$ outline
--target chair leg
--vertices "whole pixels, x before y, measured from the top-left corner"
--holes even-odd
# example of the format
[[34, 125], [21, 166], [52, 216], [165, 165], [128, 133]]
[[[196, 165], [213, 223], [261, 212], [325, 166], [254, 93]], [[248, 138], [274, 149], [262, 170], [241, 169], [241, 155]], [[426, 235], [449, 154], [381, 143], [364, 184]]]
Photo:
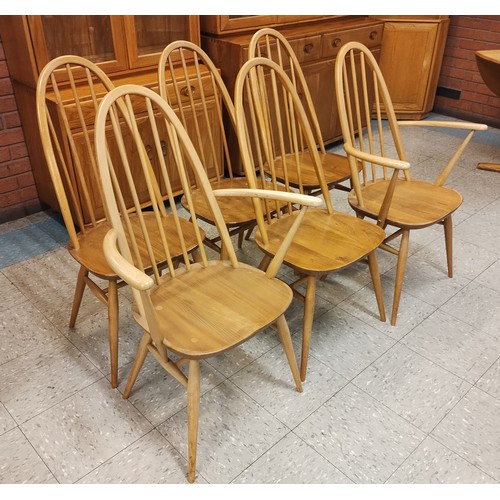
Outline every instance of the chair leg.
[[316, 292], [316, 275], [308, 275], [307, 280], [304, 307], [303, 327], [302, 336], [301, 363], [300, 372], [301, 380], [305, 382], [308, 360], [314, 313]]
[[453, 244], [452, 240], [453, 238], [453, 229], [452, 216], [450, 215], [443, 220], [445, 240], [448, 275], [451, 279], [453, 276]]
[[89, 271], [85, 267], [81, 266], [78, 274], [73, 301], [72, 308], [69, 325], [70, 328], [74, 328], [81, 303], [86, 284], [84, 279], [88, 277]]
[[261, 271], [266, 271], [272, 259], [273, 258], [266, 254], [262, 259], [258, 267], [258, 269], [263, 270]]
[[284, 315], [281, 315], [278, 319], [276, 324], [278, 329], [279, 336], [291, 370], [296, 386], [298, 392], [302, 392], [303, 388], [301, 382], [297, 364], [290, 333], [289, 328]]
[[378, 266], [378, 262], [375, 250], [368, 254], [368, 263], [377, 302], [380, 318], [382, 322], [386, 322], [386, 317], [383, 297], [381, 283], [380, 275]]
[[146, 331], [142, 337], [138, 347], [136, 355], [125, 389], [123, 393], [123, 400], [128, 398], [133, 387], [144, 362], [145, 358], [149, 351], [148, 346], [151, 342], [151, 337]]
[[408, 255], [409, 235], [409, 230], [404, 230], [402, 233], [401, 243], [399, 248], [394, 295], [393, 301], [393, 305], [391, 317], [391, 325], [395, 326], [396, 322], [400, 299], [407, 260]]
[[198, 432], [199, 414], [200, 390], [200, 369], [199, 360], [189, 360], [188, 384], [187, 388], [188, 396], [188, 405], [187, 409], [188, 419], [188, 482], [193, 483], [195, 479], [196, 467], [197, 439]]
[[116, 280], [110, 280], [108, 286], [108, 294], [107, 298], [108, 302], [108, 329], [110, 353], [111, 375], [111, 384], [114, 389], [118, 386], [118, 325], [119, 321], [118, 304], [118, 289]]

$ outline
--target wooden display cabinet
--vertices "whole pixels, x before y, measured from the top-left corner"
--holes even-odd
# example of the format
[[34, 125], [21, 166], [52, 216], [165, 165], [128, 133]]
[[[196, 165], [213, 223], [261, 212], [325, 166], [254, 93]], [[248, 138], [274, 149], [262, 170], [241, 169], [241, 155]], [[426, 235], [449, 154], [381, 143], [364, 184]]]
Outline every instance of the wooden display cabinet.
[[449, 16], [376, 16], [384, 22], [384, 35], [379, 63], [391, 96], [397, 117], [403, 119], [422, 119], [432, 110], [434, 103], [445, 47], [449, 23]]
[[[257, 30], [265, 26], [271, 26], [283, 33], [294, 49], [301, 64], [315, 106], [325, 145], [341, 139], [341, 131], [338, 119], [334, 85], [334, 74], [335, 58], [342, 44], [352, 40], [357, 40], [368, 46], [378, 59], [383, 36], [383, 22], [366, 16], [200, 16], [200, 24], [202, 32], [201, 41], [204, 49], [218, 67], [231, 95], [234, 95], [235, 82], [238, 71], [248, 59], [248, 46], [252, 36]], [[229, 136], [234, 165], [239, 165], [237, 158], [237, 140], [234, 134]]]
[[[91, 60], [101, 67], [116, 85], [131, 83], [146, 86], [158, 92], [157, 67], [161, 51], [173, 40], [184, 39], [200, 44], [199, 16], [57, 16], [43, 15], [38, 16], [0, 16], [0, 33], [15, 92], [33, 172], [40, 201], [44, 204], [56, 209], [58, 205], [45, 161], [37, 124], [35, 98], [38, 75], [48, 61], [62, 54], [76, 54]], [[85, 96], [86, 85], [84, 80], [76, 82], [78, 89]], [[93, 128], [94, 112], [89, 112], [89, 125]], [[74, 129], [75, 139], [84, 138], [78, 129]], [[199, 89], [192, 89], [195, 97], [200, 96]], [[183, 106], [181, 101], [173, 106]], [[189, 99], [188, 92], [182, 99]], [[177, 187], [180, 193], [180, 182]]]

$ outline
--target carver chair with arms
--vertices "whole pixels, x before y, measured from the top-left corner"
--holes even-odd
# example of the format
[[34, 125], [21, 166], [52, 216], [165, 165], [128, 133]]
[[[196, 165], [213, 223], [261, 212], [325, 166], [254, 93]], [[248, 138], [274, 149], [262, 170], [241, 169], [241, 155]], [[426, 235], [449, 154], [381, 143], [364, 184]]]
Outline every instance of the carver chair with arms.
[[[443, 185], [476, 130], [486, 130], [486, 125], [464, 122], [440, 121], [397, 121], [387, 86], [376, 60], [368, 48], [358, 42], [349, 42], [341, 48], [336, 60], [335, 85], [340, 119], [346, 152], [351, 166], [353, 189], [348, 197], [349, 203], [359, 217], [374, 219], [380, 228], [394, 227], [397, 231], [388, 233], [381, 248], [398, 256], [391, 320], [391, 326], [396, 324], [408, 252], [410, 231], [440, 224], [444, 225], [444, 231], [448, 273], [449, 278], [453, 276], [452, 241], [452, 215], [462, 203], [462, 195], [456, 191]], [[446, 127], [457, 130], [464, 130], [464, 139], [439, 174], [434, 182], [415, 180], [410, 176], [410, 164], [407, 160], [400, 132], [399, 126], [415, 126]], [[399, 247], [388, 244], [400, 237]], [[373, 106], [368, 105], [370, 94], [375, 96]], [[363, 130], [362, 123], [367, 124], [367, 128]], [[357, 170], [361, 161], [363, 169]]]
[[[237, 127], [242, 158], [249, 184], [252, 188], [261, 186], [263, 175], [257, 176], [255, 166], [262, 172], [268, 172], [269, 182], [290, 192], [306, 193], [307, 189], [302, 183], [302, 167], [306, 162], [308, 172], [312, 164], [316, 177], [315, 183], [320, 187], [324, 206], [309, 209], [285, 258], [285, 263], [298, 274], [298, 279], [291, 284], [296, 298], [304, 302], [301, 359], [301, 379], [305, 380], [312, 332], [317, 280], [332, 272], [337, 271], [359, 261], [368, 261], [381, 321], [385, 321], [385, 315], [380, 278], [375, 250], [383, 240], [384, 234], [382, 229], [351, 215], [334, 211], [326, 183], [321, 161], [307, 116], [294, 85], [280, 66], [267, 58], [253, 58], [243, 65], [237, 77], [235, 96]], [[265, 255], [260, 266], [264, 270], [278, 249], [277, 244], [293, 222], [297, 213], [291, 205], [287, 210], [275, 210], [272, 206], [257, 215], [258, 230], [255, 236], [255, 241]], [[291, 183], [288, 175], [289, 168], [298, 177]], [[299, 286], [305, 283], [306, 287], [305, 295], [300, 292]]]
[[[284, 312], [292, 301], [292, 290], [275, 276], [309, 204], [316, 207], [320, 202], [319, 198], [290, 193], [243, 189], [213, 190], [200, 160], [183, 126], [167, 102], [152, 90], [134, 85], [124, 85], [109, 93], [100, 106], [96, 124], [96, 147], [107, 207], [113, 228], [106, 237], [104, 247], [106, 258], [115, 272], [132, 286], [134, 295], [133, 315], [136, 321], [145, 330], [122, 397], [129, 396], [146, 356], [150, 352], [163, 368], [187, 389], [188, 439], [188, 481], [194, 481], [195, 475], [200, 389], [200, 363], [203, 359], [220, 354], [246, 341], [270, 325], [276, 325], [298, 391], [302, 390], [298, 369]], [[238, 261], [229, 233], [217, 201], [224, 196], [237, 197], [278, 197], [284, 202], [302, 204], [294, 224], [283, 238], [275, 258], [265, 272]], [[183, 217], [189, 216], [196, 231], [200, 259], [194, 264], [186, 252], [181, 263], [177, 265], [170, 260], [172, 238], [164, 233], [160, 216], [166, 209], [178, 232], [173, 242], [184, 242]], [[202, 191], [220, 237], [224, 259], [209, 260], [210, 249], [202, 245], [204, 235], [199, 226], [191, 180], [194, 176], [197, 180], [196, 189]], [[123, 125], [116, 103], [125, 99], [128, 116], [133, 117], [136, 109], [147, 109], [148, 121], [134, 127], [135, 117], [131, 120], [133, 128], [132, 138], [125, 143]], [[143, 181], [148, 187], [153, 217], [147, 225], [136, 192], [136, 184]], [[138, 202], [135, 208], [141, 226], [133, 231], [123, 199], [126, 191]], [[180, 207], [173, 197], [172, 178], [181, 178], [185, 207]], [[155, 158], [156, 170], [149, 168], [144, 145], [152, 136], [153, 142], [148, 154]], [[107, 151], [115, 142], [120, 152], [119, 161], [111, 161]], [[140, 158], [141, 170], [130, 176], [131, 156]], [[160, 185], [169, 196], [165, 205], [157, 195], [154, 185]], [[172, 153], [172, 161], [167, 164], [162, 151], [166, 146]], [[167, 260], [167, 270], [162, 274], [155, 263]], [[141, 255], [140, 248], [147, 247], [147, 260]], [[153, 271], [151, 276], [143, 272], [150, 265]], [[119, 184], [118, 178], [126, 178], [130, 182]], [[257, 211], [261, 204], [255, 200]], [[149, 244], [155, 238], [156, 245]]]
[[[234, 175], [228, 143], [228, 134], [230, 129], [235, 129], [234, 105], [219, 72], [207, 54], [197, 45], [189, 41], [179, 40], [168, 45], [161, 54], [158, 67], [158, 77], [160, 93], [176, 112], [185, 129], [190, 133], [190, 138], [211, 182], [213, 189], [228, 189], [248, 187], [245, 177]], [[252, 201], [248, 198], [224, 198], [219, 200], [219, 206], [231, 234], [238, 234], [238, 247], [242, 246], [243, 239], [246, 231], [248, 239], [255, 224], [255, 215]], [[211, 212], [205, 201], [202, 190], [192, 190], [193, 201], [196, 205], [198, 217], [211, 225], [215, 225], [211, 217]], [[216, 251], [220, 251], [218, 235], [209, 239], [207, 235], [206, 243]], [[184, 197], [180, 202], [187, 204]]]
[[[100, 101], [105, 94], [115, 87], [104, 72], [92, 62], [79, 56], [68, 55], [56, 58], [47, 64], [40, 74], [36, 94], [37, 114], [43, 150], [59, 207], [69, 236], [68, 251], [81, 267], [78, 274], [69, 324], [70, 328], [74, 328], [86, 286], [106, 305], [108, 312], [108, 328], [112, 387], [118, 387], [118, 340], [119, 318], [118, 288], [125, 284], [109, 266], [103, 254], [103, 240], [110, 226], [107, 220], [94, 146], [94, 120]], [[189, 244], [189, 252], [197, 251], [192, 238]], [[175, 257], [180, 253], [177, 247]], [[100, 284], [103, 279], [106, 285]]]
[[[326, 183], [329, 189], [335, 189], [350, 191], [350, 187], [343, 184], [350, 179], [351, 171], [346, 157], [332, 152], [326, 151], [316, 111], [306, 79], [297, 56], [292, 46], [283, 34], [272, 28], [263, 28], [256, 32], [251, 39], [248, 50], [249, 58], [256, 57], [267, 57], [282, 67], [290, 78], [301, 99], [311, 127]], [[312, 194], [321, 194], [321, 189], [317, 183], [314, 165], [308, 162], [308, 156], [304, 155], [302, 159], [301, 175], [302, 183], [305, 187], [306, 191]], [[288, 167], [289, 182], [298, 185], [297, 173]], [[275, 166], [277, 175], [284, 175], [278, 162]]]

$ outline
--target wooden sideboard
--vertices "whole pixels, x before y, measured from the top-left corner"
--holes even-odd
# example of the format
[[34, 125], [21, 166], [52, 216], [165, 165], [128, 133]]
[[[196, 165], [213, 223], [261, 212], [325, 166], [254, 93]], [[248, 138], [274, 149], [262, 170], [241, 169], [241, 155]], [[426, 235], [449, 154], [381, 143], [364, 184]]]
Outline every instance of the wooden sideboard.
[[[187, 39], [200, 44], [199, 16], [37, 16], [0, 16], [0, 32], [13, 84], [39, 198], [43, 204], [58, 210], [58, 205], [45, 161], [37, 124], [35, 98], [38, 75], [48, 61], [62, 54], [76, 54], [92, 60], [106, 72], [115, 85], [130, 83], [147, 86], [158, 92], [157, 66], [160, 54], [167, 44], [176, 39]], [[75, 128], [73, 133], [77, 148], [85, 151], [83, 133]], [[78, 92], [85, 96], [89, 89], [83, 79], [77, 82]], [[190, 87], [195, 99], [200, 97], [199, 89]], [[93, 128], [94, 112], [89, 114], [88, 125]], [[188, 91], [181, 99], [190, 100]], [[72, 98], [68, 96], [68, 106], [72, 105]], [[55, 113], [53, 118], [57, 124], [58, 117]], [[183, 106], [182, 101], [175, 106]], [[178, 193], [181, 186], [178, 181]], [[213, 107], [215, 117], [215, 101]]]
[[[229, 91], [233, 96], [235, 82], [238, 71], [248, 58], [248, 47], [251, 37], [260, 27], [267, 26], [274, 27], [285, 35], [296, 52], [306, 78], [317, 113], [325, 144], [331, 143], [342, 138], [338, 119], [334, 87], [334, 69], [336, 55], [343, 44], [354, 39], [367, 45], [378, 58], [383, 37], [384, 22], [367, 16], [200, 16], [201, 36], [202, 46], [220, 70]], [[230, 140], [231, 149], [236, 150], [237, 142], [234, 136]]]
[[432, 110], [433, 106], [445, 48], [450, 16], [422, 16], [377, 16], [384, 24], [384, 35], [379, 63], [393, 101], [397, 117], [403, 119], [422, 119]]

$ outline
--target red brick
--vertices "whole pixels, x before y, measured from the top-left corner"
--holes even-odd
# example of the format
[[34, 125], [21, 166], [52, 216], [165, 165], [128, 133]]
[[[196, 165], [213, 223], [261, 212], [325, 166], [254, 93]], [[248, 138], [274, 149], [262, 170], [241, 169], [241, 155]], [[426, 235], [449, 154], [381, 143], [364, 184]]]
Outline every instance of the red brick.
[[13, 90], [12, 83], [10, 78], [1, 78], [0, 81], [0, 95], [5, 95], [12, 94]]
[[29, 186], [33, 186], [35, 184], [32, 172], [26, 172], [22, 174], [21, 174], [16, 177], [19, 187], [24, 188]]
[[17, 106], [15, 98], [16, 97], [12, 94], [13, 95], [1, 96], [0, 97], [0, 114], [6, 112], [17, 110]]
[[21, 125], [21, 120], [18, 112], [17, 111], [13, 111], [13, 112], [3, 114], [3, 120], [5, 127], [6, 128], [11, 128], [20, 127]]
[[22, 128], [18, 127], [13, 129], [8, 129], [0, 133], [0, 146], [3, 146], [17, 143], [24, 142], [24, 136]]
[[28, 153], [27, 148], [25, 142], [20, 143], [14, 144], [10, 146], [10, 154], [12, 159], [16, 159], [28, 157]]
[[11, 160], [11, 149], [9, 146], [5, 146], [0, 148], [0, 165]]
[[10, 75], [6, 61], [0, 61], [0, 78], [8, 77]]
[[18, 186], [17, 178], [15, 177], [9, 177], [1, 179], [0, 180], [0, 193], [6, 193], [17, 190]]

